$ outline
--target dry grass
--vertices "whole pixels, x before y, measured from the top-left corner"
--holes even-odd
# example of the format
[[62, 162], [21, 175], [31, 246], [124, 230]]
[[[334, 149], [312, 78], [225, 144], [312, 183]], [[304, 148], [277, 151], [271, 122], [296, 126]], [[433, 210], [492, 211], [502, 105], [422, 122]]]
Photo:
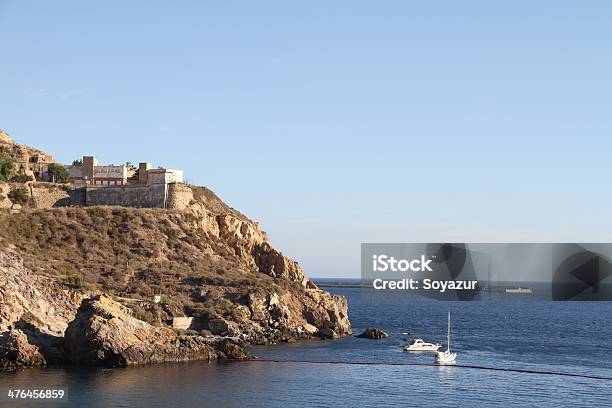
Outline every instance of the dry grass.
[[[72, 207], [42, 210], [31, 210], [14, 214], [0, 213], [0, 247], [14, 245], [21, 254], [27, 267], [37, 273], [53, 276], [71, 286], [103, 290], [124, 297], [149, 299], [155, 294], [164, 294], [168, 310], [134, 307], [138, 315], [154, 323], [171, 314], [189, 314], [205, 320], [217, 316], [232, 317], [237, 304], [246, 304], [246, 294], [255, 291], [267, 291], [275, 287], [292, 288], [292, 282], [271, 278], [249, 265], [221, 240], [196, 227], [190, 214], [160, 209], [141, 209], [117, 207]], [[217, 288], [216, 297], [212, 295], [210, 288]], [[216, 196], [205, 198], [210, 201], [217, 200]]]

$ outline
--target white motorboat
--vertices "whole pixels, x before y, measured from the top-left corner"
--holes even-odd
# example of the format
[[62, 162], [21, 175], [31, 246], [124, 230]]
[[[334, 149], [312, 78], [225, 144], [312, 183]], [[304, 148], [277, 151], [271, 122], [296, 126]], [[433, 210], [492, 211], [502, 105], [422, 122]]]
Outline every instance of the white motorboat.
[[447, 344], [447, 351], [437, 351], [434, 357], [434, 362], [437, 364], [451, 364], [455, 362], [457, 357], [457, 353], [451, 352], [451, 315], [449, 311], [448, 316], [448, 321]]
[[417, 339], [415, 338], [409, 343], [404, 346], [404, 351], [425, 351], [434, 352], [438, 350], [442, 345], [438, 343], [430, 343], [426, 342], [421, 339]]

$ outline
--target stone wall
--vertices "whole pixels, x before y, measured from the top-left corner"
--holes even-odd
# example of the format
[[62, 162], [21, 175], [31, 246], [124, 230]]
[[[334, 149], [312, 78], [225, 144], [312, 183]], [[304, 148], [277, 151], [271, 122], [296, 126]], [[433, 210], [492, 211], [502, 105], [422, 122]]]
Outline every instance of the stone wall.
[[84, 205], [88, 206], [101, 205], [114, 205], [127, 207], [146, 208], [166, 208], [183, 210], [189, 205], [193, 198], [193, 194], [191, 188], [181, 183], [170, 183], [168, 184], [162, 184], [110, 186], [102, 186], [90, 185], [73, 191], [79, 191], [79, 194], [71, 194], [71, 205]]
[[25, 206], [39, 209], [71, 205], [70, 193], [60, 185], [51, 183], [32, 182], [27, 184], [15, 183], [0, 183], [0, 208], [9, 208], [20, 209], [20, 205], [14, 205], [8, 198], [8, 194], [12, 188], [24, 188], [28, 191], [30, 199]]
[[35, 208], [48, 208], [68, 205], [70, 201], [70, 196], [68, 192], [56, 184], [48, 183], [31, 183], [29, 187], [32, 200], [31, 204]]
[[[32, 183], [26, 187], [33, 197], [31, 204], [34, 208], [45, 208], [71, 206], [84, 206], [107, 205], [142, 208], [163, 208], [183, 210], [188, 207], [193, 199], [193, 193], [190, 187], [180, 183], [141, 185], [128, 185], [106, 186], [88, 185], [84, 187], [66, 190], [55, 184], [47, 183]], [[0, 208], [11, 208], [12, 204], [7, 196], [11, 188], [10, 183], [0, 183]]]
[[85, 206], [104, 205], [113, 205], [129, 207], [146, 208], [165, 208], [167, 201], [167, 185], [163, 184], [154, 185], [104, 186], [99, 186], [89, 185], [85, 187]]
[[193, 193], [192, 189], [184, 184], [180, 183], [172, 183], [168, 185], [168, 193], [167, 208], [183, 210], [190, 204], [193, 199]]

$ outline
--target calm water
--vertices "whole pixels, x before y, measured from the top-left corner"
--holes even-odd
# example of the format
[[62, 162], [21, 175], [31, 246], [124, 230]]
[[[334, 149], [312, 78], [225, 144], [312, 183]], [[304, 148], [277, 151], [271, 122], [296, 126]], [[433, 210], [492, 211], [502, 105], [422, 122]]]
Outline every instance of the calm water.
[[[387, 407], [424, 406], [490, 407], [494, 406], [591, 407], [612, 406], [612, 381], [452, 367], [361, 365], [250, 362], [228, 363], [209, 363], [193, 362], [121, 369], [52, 368], [23, 370], [13, 374], [0, 374], [0, 389], [17, 388], [65, 387], [69, 390], [68, 402], [56, 405], [67, 407], [91, 406], [96, 407], [194, 407], [383, 406]], [[596, 375], [612, 377], [612, 302], [545, 302], [522, 300], [483, 302], [377, 302], [361, 298], [359, 289], [331, 289], [336, 293], [346, 295], [349, 299], [351, 318], [356, 333], [368, 326], [380, 327], [392, 333], [390, 338], [380, 341], [352, 338], [335, 341], [316, 341], [254, 348], [253, 352], [261, 358], [300, 360], [417, 362], [432, 362], [431, 354], [410, 354], [402, 351], [401, 346], [411, 335], [401, 334], [408, 332], [428, 340], [444, 341], [447, 310], [453, 311], [454, 347], [462, 364]], [[55, 406], [49, 403], [39, 403], [34, 406]], [[3, 403], [2, 406], [26, 406]]]

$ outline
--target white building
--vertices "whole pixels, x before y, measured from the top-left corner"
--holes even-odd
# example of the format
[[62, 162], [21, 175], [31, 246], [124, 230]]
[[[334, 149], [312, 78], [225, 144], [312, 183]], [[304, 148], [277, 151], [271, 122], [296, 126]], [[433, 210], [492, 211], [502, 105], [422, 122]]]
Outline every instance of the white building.
[[90, 184], [99, 185], [123, 185], [127, 183], [128, 174], [128, 170], [127, 166], [123, 165], [96, 165], [93, 169], [93, 177]]
[[183, 183], [183, 171], [179, 170], [171, 169], [148, 169], [147, 182], [149, 184], [154, 184], [177, 183]]

